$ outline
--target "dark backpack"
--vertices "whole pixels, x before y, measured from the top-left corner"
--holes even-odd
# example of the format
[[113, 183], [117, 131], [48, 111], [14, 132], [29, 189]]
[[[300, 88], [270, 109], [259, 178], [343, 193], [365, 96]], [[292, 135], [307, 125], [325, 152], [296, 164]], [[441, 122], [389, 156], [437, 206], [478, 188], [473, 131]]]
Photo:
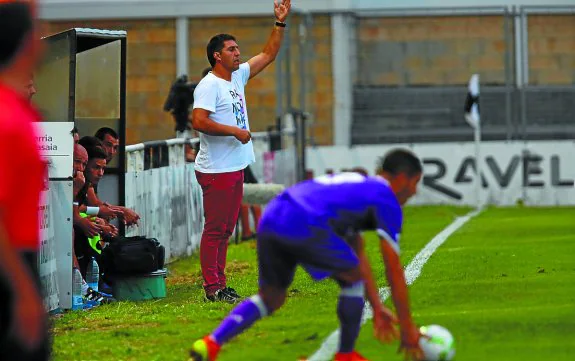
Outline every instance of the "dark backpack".
[[165, 259], [165, 248], [161, 245], [157, 239], [139, 236], [122, 238], [120, 237], [103, 249], [101, 257], [103, 265], [103, 271], [109, 275], [124, 274], [138, 274], [154, 272], [164, 267]]

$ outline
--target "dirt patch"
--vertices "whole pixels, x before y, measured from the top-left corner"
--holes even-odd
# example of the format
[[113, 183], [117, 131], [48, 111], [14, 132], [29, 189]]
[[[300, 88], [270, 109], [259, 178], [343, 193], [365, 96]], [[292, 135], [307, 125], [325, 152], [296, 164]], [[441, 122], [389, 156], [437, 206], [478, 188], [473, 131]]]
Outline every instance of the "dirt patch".
[[[172, 285], [193, 284], [201, 284], [203, 280], [201, 271], [198, 265], [198, 269], [192, 273], [181, 273], [169, 274], [166, 280], [166, 284], [170, 286]], [[247, 274], [250, 270], [250, 263], [246, 262], [234, 261], [230, 261], [226, 266], [226, 273], [232, 274]]]
[[186, 284], [194, 284], [199, 282], [201, 285], [202, 279], [201, 271], [193, 274], [189, 274], [171, 275], [166, 278], [166, 283], [168, 286]]
[[240, 273], [245, 273], [250, 270], [250, 263], [246, 262], [232, 261], [226, 265], [226, 273], [228, 272], [232, 272], [236, 274]]

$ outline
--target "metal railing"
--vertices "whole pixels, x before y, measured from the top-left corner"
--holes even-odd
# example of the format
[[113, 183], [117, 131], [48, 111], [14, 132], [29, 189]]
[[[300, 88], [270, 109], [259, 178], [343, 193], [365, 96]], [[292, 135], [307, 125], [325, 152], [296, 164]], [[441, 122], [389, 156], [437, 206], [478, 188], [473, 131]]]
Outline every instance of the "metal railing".
[[[200, 139], [173, 139], [140, 143], [126, 147], [127, 167], [125, 180], [126, 190], [126, 206], [135, 210], [141, 217], [139, 226], [126, 230], [126, 236], [140, 235], [157, 238], [166, 249], [166, 256], [168, 260], [192, 254], [199, 246], [204, 220], [203, 211], [202, 190], [196, 179], [193, 162], [186, 160], [185, 150], [186, 144], [196, 144]], [[303, 161], [299, 157], [300, 151], [297, 146], [297, 131], [291, 126], [282, 131], [260, 132], [251, 133], [257, 162], [251, 166], [254, 174], [262, 183], [275, 183], [289, 186], [298, 180], [298, 172]]]

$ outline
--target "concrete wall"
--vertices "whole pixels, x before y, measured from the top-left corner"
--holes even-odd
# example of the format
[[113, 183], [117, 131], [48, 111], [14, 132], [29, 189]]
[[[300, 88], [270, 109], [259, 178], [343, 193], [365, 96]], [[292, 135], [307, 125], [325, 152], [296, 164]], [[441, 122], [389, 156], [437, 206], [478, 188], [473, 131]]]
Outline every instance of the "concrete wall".
[[504, 32], [504, 16], [474, 16], [444, 17], [377, 17], [360, 19], [358, 28], [359, 44], [359, 68], [358, 83], [365, 85], [409, 86], [414, 85], [444, 85], [465, 84], [473, 72], [480, 72], [482, 83], [499, 84], [505, 83], [505, 51], [513, 51], [513, 47], [506, 48]]
[[530, 84], [539, 85], [575, 85], [575, 15], [530, 15], [528, 18], [528, 26], [529, 40], [528, 44], [529, 60], [529, 78]]

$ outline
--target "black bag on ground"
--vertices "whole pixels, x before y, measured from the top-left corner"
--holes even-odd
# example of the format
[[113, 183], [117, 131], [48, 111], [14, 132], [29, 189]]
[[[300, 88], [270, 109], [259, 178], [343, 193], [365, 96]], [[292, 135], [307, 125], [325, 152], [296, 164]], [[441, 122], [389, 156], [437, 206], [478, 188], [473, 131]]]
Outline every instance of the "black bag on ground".
[[161, 245], [157, 239], [139, 236], [122, 238], [121, 236], [117, 241], [111, 243], [102, 250], [102, 255], [103, 271], [108, 274], [138, 274], [154, 272], [164, 267], [165, 257], [165, 248]]

